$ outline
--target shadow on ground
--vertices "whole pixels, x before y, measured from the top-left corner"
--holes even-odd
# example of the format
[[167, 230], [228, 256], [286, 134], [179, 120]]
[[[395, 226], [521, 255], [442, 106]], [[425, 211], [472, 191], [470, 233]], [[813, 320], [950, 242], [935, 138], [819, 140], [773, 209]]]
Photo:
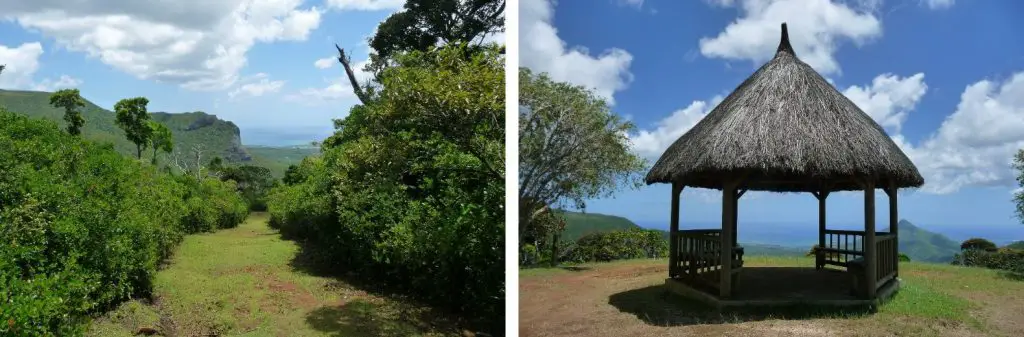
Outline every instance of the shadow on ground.
[[797, 306], [744, 309], [731, 309], [720, 312], [705, 304], [669, 292], [661, 285], [630, 290], [614, 294], [609, 297], [609, 303], [620, 311], [631, 314], [650, 325], [665, 327], [704, 324], [716, 324], [750, 322], [771, 319], [786, 319], [793, 320], [823, 318], [857, 317], [869, 314], [869, 308], [852, 309], [848, 308]]
[[1000, 271], [999, 274], [1002, 278], [1014, 281], [1020, 281], [1024, 282], [1024, 273], [1019, 273], [1008, 271]]
[[333, 336], [408, 336], [420, 334], [422, 329], [411, 324], [411, 319], [394, 316], [391, 308], [385, 308], [380, 305], [359, 300], [336, 306], [327, 306], [316, 309], [306, 316], [306, 322], [316, 330], [329, 333]]
[[404, 336], [425, 334], [459, 335], [463, 328], [472, 331], [489, 330], [487, 325], [465, 319], [446, 310], [427, 305], [404, 294], [399, 288], [386, 285], [367, 276], [351, 272], [344, 272], [345, 267], [316, 256], [315, 249], [309, 242], [283, 236], [299, 245], [299, 251], [289, 264], [294, 270], [311, 275], [336, 279], [325, 287], [331, 291], [352, 291], [365, 293], [382, 300], [369, 300], [355, 299], [338, 306], [327, 306], [319, 308], [307, 315], [306, 321], [317, 330], [339, 336]]

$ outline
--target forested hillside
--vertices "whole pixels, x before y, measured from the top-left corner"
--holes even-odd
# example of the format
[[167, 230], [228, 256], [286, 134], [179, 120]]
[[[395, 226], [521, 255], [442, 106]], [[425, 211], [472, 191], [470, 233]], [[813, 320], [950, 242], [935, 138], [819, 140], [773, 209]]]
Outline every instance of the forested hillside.
[[[233, 122], [221, 120], [214, 115], [198, 111], [183, 113], [150, 112], [151, 119], [168, 127], [172, 131], [175, 153], [157, 153], [159, 162], [170, 163], [175, 155], [183, 156], [195, 147], [200, 147], [203, 151], [203, 157], [210, 159], [218, 156], [230, 163], [256, 165], [266, 167], [276, 176], [281, 177], [288, 165], [295, 164], [302, 160], [302, 155], [316, 153], [308, 148], [285, 148], [280, 150], [270, 147], [258, 147], [255, 155], [243, 145], [239, 129]], [[115, 112], [104, 109], [85, 99], [85, 105], [80, 110], [85, 122], [82, 132], [84, 138], [95, 141], [112, 143], [118, 152], [128, 155], [135, 155], [135, 146], [125, 138], [123, 131], [115, 125]], [[67, 124], [63, 119], [64, 109], [49, 105], [51, 92], [0, 90], [0, 106], [5, 107], [10, 111], [33, 117], [49, 119], [55, 122], [62, 128]]]

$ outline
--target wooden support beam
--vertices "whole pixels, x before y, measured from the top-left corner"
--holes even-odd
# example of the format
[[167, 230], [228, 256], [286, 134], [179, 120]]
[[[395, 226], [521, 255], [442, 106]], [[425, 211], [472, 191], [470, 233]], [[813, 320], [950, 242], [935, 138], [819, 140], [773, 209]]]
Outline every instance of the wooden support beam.
[[894, 236], [893, 243], [895, 250], [894, 259], [895, 257], [894, 266], [894, 277], [898, 277], [899, 273], [899, 241], [898, 218], [898, 205], [897, 200], [898, 190], [895, 183], [890, 183], [887, 192], [889, 199], [889, 223], [890, 233]]
[[736, 206], [736, 192], [737, 182], [733, 181], [725, 184], [723, 191], [722, 233], [720, 237], [721, 243], [721, 262], [719, 290], [721, 298], [729, 298], [732, 293], [732, 263], [733, 241], [733, 226], [735, 222], [734, 214]]
[[[823, 190], [820, 192], [813, 192], [817, 198], [818, 202], [818, 247], [825, 248], [826, 216], [826, 201], [829, 191]], [[824, 259], [816, 257], [816, 269], [822, 269], [824, 266]]]
[[680, 183], [673, 182], [672, 185], [671, 210], [670, 220], [669, 269], [670, 279], [680, 275], [678, 269], [679, 263], [679, 237], [678, 239], [679, 226], [680, 198], [681, 192], [684, 186]]
[[877, 262], [876, 242], [874, 192], [875, 186], [873, 178], [867, 178], [864, 183], [865, 223], [864, 253], [865, 261], [865, 269], [867, 297], [871, 299], [875, 298], [877, 287]]
[[742, 189], [741, 191], [740, 189], [736, 196], [737, 201], [739, 199], [740, 199], [747, 190], [748, 189]]

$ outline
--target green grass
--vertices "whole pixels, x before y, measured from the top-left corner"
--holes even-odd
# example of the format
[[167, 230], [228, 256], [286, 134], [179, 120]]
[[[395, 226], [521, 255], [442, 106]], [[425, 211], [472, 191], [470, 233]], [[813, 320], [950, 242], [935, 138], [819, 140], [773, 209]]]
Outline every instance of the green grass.
[[130, 336], [141, 326], [156, 327], [163, 333], [187, 336], [211, 334], [241, 336], [379, 336], [441, 335], [445, 333], [432, 331], [428, 308], [371, 294], [336, 279], [308, 274], [291, 266], [299, 248], [294, 242], [284, 240], [267, 226], [265, 214], [256, 214], [237, 228], [187, 237], [166, 268], [158, 273], [154, 282], [154, 305], [145, 305], [139, 300], [130, 301], [95, 321], [88, 333], [93, 336]]

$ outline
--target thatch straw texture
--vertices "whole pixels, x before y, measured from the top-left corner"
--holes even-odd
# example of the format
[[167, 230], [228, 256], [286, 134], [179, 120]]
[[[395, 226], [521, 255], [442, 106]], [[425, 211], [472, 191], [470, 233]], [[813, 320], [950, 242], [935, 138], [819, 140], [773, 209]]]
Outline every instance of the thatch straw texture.
[[669, 147], [652, 168], [646, 178], [647, 184], [677, 182], [687, 186], [720, 189], [729, 181], [741, 181], [740, 188], [782, 192], [858, 190], [866, 180], [874, 181], [877, 187], [920, 187], [924, 181], [917, 168], [890, 138], [884, 129], [808, 65], [797, 58], [789, 42], [786, 24], [782, 24], [782, 41], [775, 56], [741, 84], [710, 113]]

